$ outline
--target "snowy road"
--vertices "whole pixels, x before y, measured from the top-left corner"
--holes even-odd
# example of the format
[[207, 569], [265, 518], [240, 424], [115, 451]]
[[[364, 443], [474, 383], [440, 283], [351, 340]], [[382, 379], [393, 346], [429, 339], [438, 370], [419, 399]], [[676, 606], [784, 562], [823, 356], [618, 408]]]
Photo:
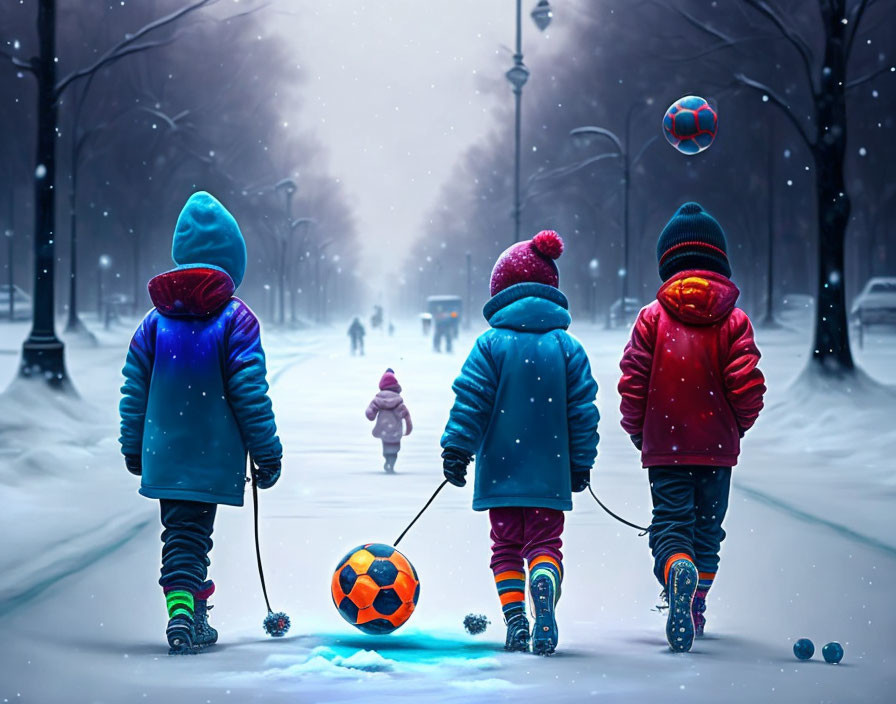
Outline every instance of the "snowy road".
[[[451, 400], [450, 386], [471, 340], [462, 338], [456, 356], [432, 356], [424, 339], [410, 334], [391, 339], [368, 335], [368, 357], [351, 359], [342, 330], [314, 337], [267, 335], [274, 402], [286, 451], [283, 481], [262, 497], [262, 535], [271, 600], [294, 618], [291, 636], [278, 642], [265, 638], [259, 626], [265, 613], [254, 565], [250, 508], [220, 510], [210, 573], [219, 585], [211, 620], [221, 633], [221, 644], [196, 658], [168, 658], [163, 645], [165, 614], [156, 580], [160, 545], [154, 521], [129, 542], [0, 616], [0, 699], [5, 702], [190, 702], [457, 701], [496, 700], [609, 701], [852, 702], [892, 701], [896, 679], [896, 618], [892, 605], [896, 558], [886, 544], [876, 545], [838, 530], [842, 516], [828, 515], [830, 526], [802, 517], [733, 489], [721, 569], [708, 604], [708, 636], [688, 655], [671, 655], [663, 639], [663, 618], [651, 610], [658, 596], [646, 540], [602, 514], [589, 496], [578, 495], [564, 535], [567, 577], [559, 610], [560, 652], [550, 659], [504, 654], [499, 622], [477, 639], [464, 634], [460, 623], [467, 612], [484, 612], [494, 621], [501, 619], [488, 566], [488, 517], [470, 510], [471, 490], [447, 488], [401, 544], [422, 577], [421, 601], [410, 623], [391, 637], [365, 637], [343, 622], [330, 603], [328, 582], [336, 560], [349, 548], [366, 541], [392, 542], [440, 481], [438, 440]], [[601, 443], [594, 483], [605, 502], [634, 522], [649, 521], [649, 490], [635, 453], [618, 424], [615, 384], [623, 335], [585, 327], [574, 331], [585, 341], [600, 385]], [[396, 476], [387, 476], [363, 411], [385, 366], [395, 367], [416, 427], [399, 456]], [[811, 459], [798, 449], [762, 443], [777, 430], [769, 425], [755, 431], [734, 480], [774, 493], [765, 464], [774, 461], [790, 483], [812, 483]], [[782, 334], [764, 348], [772, 388], [783, 385], [800, 366], [805, 345]], [[842, 665], [795, 661], [790, 650], [794, 639], [812, 637], [818, 651], [827, 640], [839, 640], [847, 651]], [[114, 398], [118, 378], [109, 373], [81, 393], [104, 404]], [[893, 366], [892, 344], [867, 364], [874, 374]], [[112, 358], [105, 352], [71, 367], [79, 374]], [[105, 500], [132, 506], [132, 494], [118, 495], [119, 482]], [[876, 521], [893, 531], [896, 521], [889, 513]], [[119, 462], [111, 446], [102, 449], [108, 462]], [[847, 519], [863, 508], [844, 510]]]

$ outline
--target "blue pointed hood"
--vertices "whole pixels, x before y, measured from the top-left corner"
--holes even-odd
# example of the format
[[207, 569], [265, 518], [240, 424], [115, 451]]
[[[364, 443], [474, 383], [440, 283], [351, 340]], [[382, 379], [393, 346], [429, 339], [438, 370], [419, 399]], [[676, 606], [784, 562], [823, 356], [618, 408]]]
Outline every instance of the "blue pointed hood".
[[222, 269], [232, 278], [235, 287], [239, 286], [244, 277], [247, 260], [246, 244], [236, 220], [220, 202], [207, 192], [200, 191], [193, 194], [187, 201], [178, 218], [172, 244], [172, 258], [180, 268], [209, 265]]

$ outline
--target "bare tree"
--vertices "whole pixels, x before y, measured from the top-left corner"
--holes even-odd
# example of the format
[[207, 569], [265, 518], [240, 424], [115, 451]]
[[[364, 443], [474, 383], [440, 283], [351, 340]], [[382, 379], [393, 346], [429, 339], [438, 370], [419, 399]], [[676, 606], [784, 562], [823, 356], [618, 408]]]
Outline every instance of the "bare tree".
[[[791, 69], [799, 76], [810, 98], [808, 106], [797, 106], [788, 94], [746, 73], [736, 72], [733, 77], [738, 84], [761, 95], [763, 100], [780, 109], [811, 154], [814, 164], [818, 244], [817, 300], [812, 369], [829, 376], [840, 377], [850, 375], [855, 367], [850, 347], [844, 279], [844, 259], [845, 237], [850, 217], [851, 203], [844, 175], [847, 137], [847, 93], [887, 72], [896, 71], [892, 63], [885, 63], [881, 54], [877, 65], [858, 76], [850, 77], [850, 62], [863, 19], [874, 0], [856, 0], [850, 7], [847, 0], [817, 0], [813, 1], [822, 32], [822, 49], [819, 57], [794, 20], [778, 4], [765, 0], [739, 0], [743, 7], [752, 11], [787, 43], [797, 60]], [[715, 49], [728, 49], [738, 41], [678, 8], [678, 13], [691, 25], [722, 41]]]
[[216, 0], [196, 0], [145, 25], [110, 48], [89, 65], [75, 70], [61, 78], [57, 78], [56, 25], [56, 0], [39, 0], [37, 15], [38, 54], [26, 60], [5, 49], [0, 49], [0, 58], [5, 58], [14, 67], [33, 76], [37, 83], [37, 149], [34, 174], [35, 211], [34, 234], [34, 287], [32, 329], [23, 346], [20, 376], [28, 378], [42, 378], [54, 388], [69, 389], [70, 385], [65, 367], [64, 346], [55, 334], [55, 300], [54, 289], [56, 228], [55, 215], [56, 150], [59, 102], [68, 87], [83, 79], [89, 79], [102, 69], [128, 56], [141, 53], [166, 44], [170, 39], [145, 39], [151, 34], [210, 4]]

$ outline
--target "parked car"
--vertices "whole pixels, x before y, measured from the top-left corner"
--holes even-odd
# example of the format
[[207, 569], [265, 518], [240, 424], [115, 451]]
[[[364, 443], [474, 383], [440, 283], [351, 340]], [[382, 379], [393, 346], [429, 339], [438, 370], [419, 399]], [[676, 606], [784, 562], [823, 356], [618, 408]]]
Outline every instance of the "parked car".
[[855, 300], [852, 309], [852, 314], [858, 329], [860, 346], [862, 347], [865, 329], [872, 325], [889, 325], [896, 326], [896, 277], [875, 277], [870, 279]]
[[10, 297], [12, 297], [14, 319], [29, 319], [32, 315], [32, 308], [31, 297], [19, 287], [14, 285], [10, 288], [10, 284], [0, 284], [0, 319], [10, 317]]

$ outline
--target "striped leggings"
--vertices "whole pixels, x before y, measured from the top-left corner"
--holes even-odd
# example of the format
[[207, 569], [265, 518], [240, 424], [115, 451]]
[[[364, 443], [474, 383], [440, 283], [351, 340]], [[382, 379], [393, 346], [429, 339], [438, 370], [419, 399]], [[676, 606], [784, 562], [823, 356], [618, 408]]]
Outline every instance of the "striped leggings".
[[492, 553], [491, 566], [505, 619], [525, 611], [525, 595], [526, 583], [525, 564], [528, 563], [530, 582], [541, 576], [551, 579], [554, 584], [554, 594], [559, 596], [562, 577], [562, 534], [564, 522], [564, 512], [555, 509], [524, 507], [503, 507], [490, 510]]

